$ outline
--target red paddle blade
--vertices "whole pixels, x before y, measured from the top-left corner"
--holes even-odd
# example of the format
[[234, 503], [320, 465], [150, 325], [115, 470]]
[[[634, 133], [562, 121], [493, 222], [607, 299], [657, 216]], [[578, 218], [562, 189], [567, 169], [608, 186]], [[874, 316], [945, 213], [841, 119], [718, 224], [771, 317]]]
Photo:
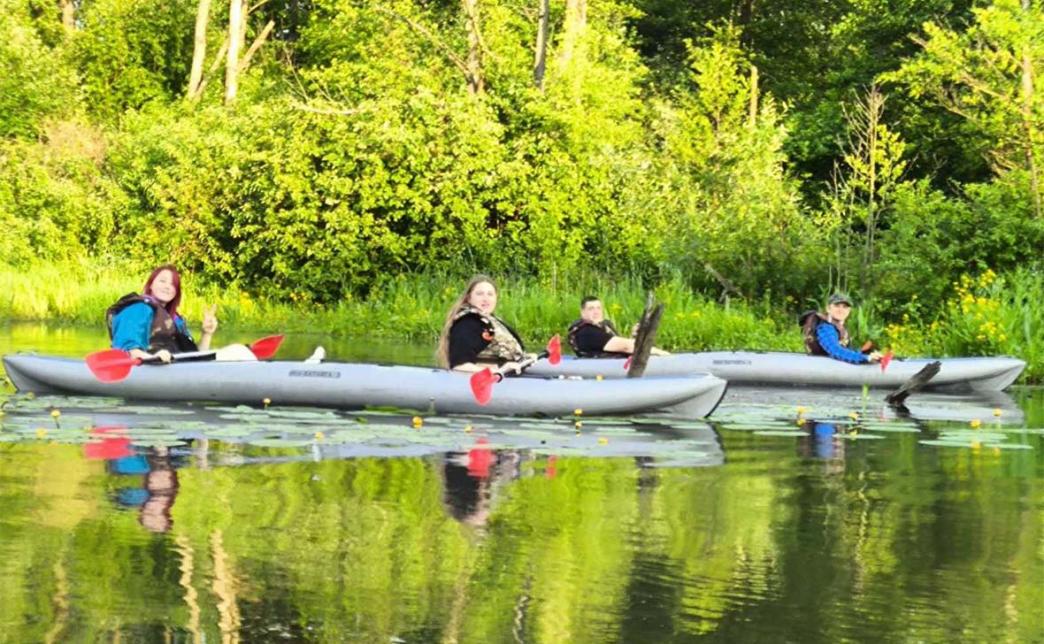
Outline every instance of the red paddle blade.
[[884, 372], [888, 365], [891, 361], [893, 357], [893, 352], [889, 351], [883, 355], [880, 361], [881, 371]]
[[140, 364], [140, 360], [132, 357], [127, 352], [117, 349], [111, 349], [103, 351], [96, 352], [86, 356], [85, 361], [92, 374], [101, 382], [117, 382], [127, 377], [133, 367]]
[[490, 401], [492, 392], [492, 386], [495, 381], [495, 377], [488, 367], [476, 373], [470, 378], [470, 385], [476, 401], [479, 405], [485, 405]]
[[250, 349], [258, 359], [263, 360], [272, 357], [277, 351], [285, 337], [283, 334], [278, 335], [268, 336], [256, 341], [250, 345]]
[[548, 357], [548, 361], [553, 365], [559, 364], [561, 360], [561, 344], [559, 335], [555, 334], [549, 341], [547, 345]]

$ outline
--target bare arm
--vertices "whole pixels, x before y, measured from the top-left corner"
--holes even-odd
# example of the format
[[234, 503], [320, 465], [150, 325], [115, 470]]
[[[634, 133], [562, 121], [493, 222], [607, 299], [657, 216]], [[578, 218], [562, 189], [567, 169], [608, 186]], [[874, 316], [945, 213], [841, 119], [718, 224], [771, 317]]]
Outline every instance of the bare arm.
[[[613, 336], [606, 344], [602, 350], [606, 352], [632, 354], [634, 351], [635, 340], [631, 338], [625, 338], [618, 336]], [[670, 355], [669, 352], [654, 347], [651, 351], [651, 355]]]
[[484, 365], [471, 362], [467, 363], [463, 363], [455, 366], [452, 370], [462, 372], [479, 372], [489, 367], [493, 371], [498, 371], [505, 374], [516, 373], [520, 374], [522, 370], [522, 366], [519, 362], [511, 361], [505, 363], [499, 367], [495, 367], [491, 365]]

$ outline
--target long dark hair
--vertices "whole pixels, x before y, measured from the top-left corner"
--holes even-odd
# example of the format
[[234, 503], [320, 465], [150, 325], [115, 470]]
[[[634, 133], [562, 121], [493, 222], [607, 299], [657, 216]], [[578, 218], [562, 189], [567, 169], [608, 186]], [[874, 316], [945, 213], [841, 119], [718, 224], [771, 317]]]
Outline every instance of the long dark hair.
[[180, 303], [182, 295], [180, 274], [173, 264], [164, 264], [154, 269], [148, 278], [142, 292], [144, 296], [153, 297], [151, 292], [152, 284], [161, 272], [165, 270], [170, 271], [172, 275], [172, 283], [175, 289], [175, 296], [171, 301], [163, 305], [172, 319], [177, 317], [177, 310]]
[[472, 277], [464, 291], [455, 301], [448, 311], [442, 328], [436, 353], [437, 364], [444, 368], [449, 368], [449, 333], [457, 313], [467, 302], [474, 287], [483, 282], [490, 283], [499, 294], [499, 290], [492, 278], [482, 274], [478, 274]]

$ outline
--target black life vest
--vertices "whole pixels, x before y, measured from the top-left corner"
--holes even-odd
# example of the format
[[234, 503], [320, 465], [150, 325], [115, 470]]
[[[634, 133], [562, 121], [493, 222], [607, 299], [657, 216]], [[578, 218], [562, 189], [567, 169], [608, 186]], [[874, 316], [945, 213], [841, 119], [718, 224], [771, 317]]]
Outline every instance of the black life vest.
[[149, 345], [146, 349], [150, 354], [163, 349], [173, 353], [195, 352], [199, 349], [186, 328], [185, 334], [181, 332], [166, 309], [152, 298], [135, 293], [129, 293], [121, 298], [106, 310], [106, 323], [110, 339], [113, 335], [113, 320], [115, 316], [128, 307], [137, 303], [146, 303], [153, 309], [153, 317], [150, 329]]
[[612, 358], [625, 356], [629, 354], [622, 353], [601, 351], [594, 352], [581, 350], [578, 346], [577, 334], [584, 326], [590, 326], [598, 328], [606, 332], [612, 336], [620, 335], [610, 321], [606, 319], [597, 324], [588, 321], [581, 318], [575, 321], [569, 326], [567, 335], [568, 341], [574, 352], [578, 357], [589, 358]]
[[473, 315], [479, 318], [483, 325], [483, 339], [490, 343], [477, 355], [477, 361], [500, 364], [511, 361], [522, 361], [526, 356], [523, 343], [517, 333], [507, 324], [495, 316], [482, 314], [476, 307], [464, 306], [457, 313], [454, 318], [454, 322], [468, 315]]
[[844, 347], [848, 347], [850, 342], [850, 335], [843, 324], [832, 320], [817, 311], [807, 311], [799, 316], [798, 322], [802, 329], [803, 337], [806, 349], [810, 354], [824, 356], [829, 355], [820, 344], [817, 337], [817, 329], [820, 324], [824, 323], [833, 325], [837, 329], [839, 340], [839, 344]]

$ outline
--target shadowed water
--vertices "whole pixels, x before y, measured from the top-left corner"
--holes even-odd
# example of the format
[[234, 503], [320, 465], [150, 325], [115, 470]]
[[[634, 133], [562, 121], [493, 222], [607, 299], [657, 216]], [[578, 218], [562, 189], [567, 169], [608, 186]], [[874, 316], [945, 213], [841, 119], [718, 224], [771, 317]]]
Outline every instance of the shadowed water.
[[[914, 395], [905, 414], [881, 404], [882, 392], [732, 389], [709, 423], [617, 418], [505, 419], [283, 408], [143, 404], [98, 398], [0, 396], [0, 642], [72, 641], [583, 642], [790, 641], [794, 642], [1043, 641], [1044, 633], [1044, 391], [1024, 388], [994, 397]], [[34, 326], [0, 327], [0, 354], [22, 349], [77, 356], [105, 346], [102, 334]], [[330, 358], [430, 364], [431, 349], [300, 337], [290, 338], [278, 357], [304, 357], [320, 342]]]

